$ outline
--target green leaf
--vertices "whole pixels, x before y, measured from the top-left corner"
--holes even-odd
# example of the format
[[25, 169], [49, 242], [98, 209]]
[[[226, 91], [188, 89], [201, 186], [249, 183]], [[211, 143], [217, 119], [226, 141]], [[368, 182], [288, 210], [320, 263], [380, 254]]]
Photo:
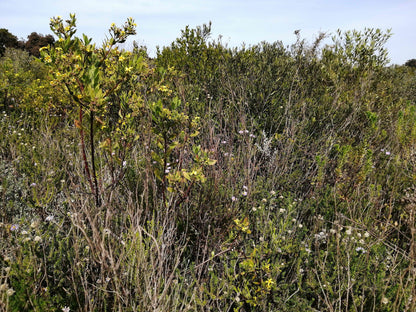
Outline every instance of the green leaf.
[[214, 165], [217, 161], [218, 160], [212, 159], [208, 159], [207, 162], [208, 165]]
[[186, 179], [190, 181], [191, 180], [191, 176], [189, 174], [186, 170], [182, 170], [182, 174], [184, 177]]

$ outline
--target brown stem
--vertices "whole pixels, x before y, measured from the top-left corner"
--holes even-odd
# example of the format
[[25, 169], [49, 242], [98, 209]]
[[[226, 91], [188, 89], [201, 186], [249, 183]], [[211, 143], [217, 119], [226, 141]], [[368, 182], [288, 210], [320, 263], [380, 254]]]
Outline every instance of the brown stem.
[[180, 199], [179, 197], [178, 199], [175, 203], [175, 208], [179, 207], [179, 205], [180, 205], [188, 198], [193, 185], [194, 181], [192, 181], [183, 195], [180, 195]]
[[90, 112], [90, 139], [91, 159], [91, 163], [93, 175], [94, 185], [94, 192], [93, 192], [95, 196], [96, 206], [99, 207], [101, 206], [101, 203], [99, 191], [97, 178], [95, 166], [95, 157], [94, 136], [93, 128], [94, 116], [94, 112], [92, 109]]
[[164, 207], [166, 208], [166, 200], [167, 182], [166, 172], [167, 166], [167, 147], [168, 149], [167, 142], [167, 138], [166, 134], [163, 135], [164, 141], [164, 159], [163, 170], [162, 189], [162, 198]]
[[92, 183], [91, 176], [87, 159], [86, 155], [85, 146], [84, 134], [83, 127], [82, 122], [83, 124], [83, 111], [81, 106], [80, 105], [79, 112], [79, 121], [81, 144], [81, 149], [84, 163], [85, 171], [87, 178], [88, 181], [92, 192], [94, 193], [94, 188]]

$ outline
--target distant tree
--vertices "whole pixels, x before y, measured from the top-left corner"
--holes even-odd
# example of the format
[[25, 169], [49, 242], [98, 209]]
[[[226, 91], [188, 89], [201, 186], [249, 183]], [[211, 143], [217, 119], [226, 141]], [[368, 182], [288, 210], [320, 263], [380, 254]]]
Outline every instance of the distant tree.
[[2, 28], [1, 30], [0, 28], [0, 56], [3, 56], [7, 47], [18, 48], [18, 42], [17, 37], [12, 34], [6, 29]]
[[407, 61], [406, 62], [404, 65], [409, 67], [416, 68], [416, 59], [411, 59]]
[[37, 32], [32, 32], [28, 37], [28, 39], [25, 44], [25, 50], [30, 53], [29, 54], [34, 56], [36, 57], [40, 57], [40, 54], [39, 49], [45, 46], [52, 45], [53, 45], [55, 41], [52, 35], [46, 35], [46, 36], [36, 33]]

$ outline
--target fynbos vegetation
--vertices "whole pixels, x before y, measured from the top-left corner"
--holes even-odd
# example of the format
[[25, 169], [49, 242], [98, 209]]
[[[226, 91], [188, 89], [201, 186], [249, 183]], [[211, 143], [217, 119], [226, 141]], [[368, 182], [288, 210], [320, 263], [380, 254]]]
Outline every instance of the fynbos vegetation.
[[144, 49], [123, 50], [118, 46], [137, 31], [131, 18], [122, 26], [111, 25], [108, 38], [98, 48], [88, 36], [77, 37], [75, 14], [67, 20], [52, 18], [49, 24], [57, 39], [53, 45], [41, 48], [39, 60], [24, 51], [6, 47], [0, 62], [0, 271], [0, 309], [4, 311], [416, 311], [416, 150], [416, 78], [413, 66], [389, 66], [385, 44], [391, 34], [373, 29], [335, 33], [331, 44], [323, 45], [324, 34], [310, 44], [296, 34], [297, 41], [288, 48], [277, 42], [233, 49], [210, 38], [210, 25], [185, 30], [171, 46], [159, 49], [154, 59], [149, 58]]

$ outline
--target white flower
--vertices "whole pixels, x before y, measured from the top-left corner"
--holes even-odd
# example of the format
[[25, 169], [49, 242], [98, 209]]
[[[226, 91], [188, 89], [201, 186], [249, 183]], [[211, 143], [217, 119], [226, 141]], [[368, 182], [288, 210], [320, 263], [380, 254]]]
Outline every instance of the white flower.
[[383, 297], [381, 301], [383, 305], [384, 304], [388, 304], [389, 300], [387, 299], [389, 298]]
[[237, 198], [234, 196], [232, 196], [231, 199], [233, 202], [237, 201]]
[[243, 196], [247, 196], [247, 191], [243, 191], [242, 194]]
[[54, 216], [52, 215], [50, 215], [46, 217], [45, 221], [49, 222], [54, 220]]
[[42, 242], [42, 238], [39, 236], [35, 236], [34, 241], [37, 242]]
[[365, 238], [367, 238], [371, 235], [367, 232], [365, 232], [364, 235]]
[[351, 227], [350, 229], [349, 227], [346, 231], [347, 236], [348, 235], [351, 235], [352, 233]]
[[358, 252], [366, 253], [366, 250], [362, 247], [357, 247], [356, 250]]
[[62, 307], [62, 311], [65, 312], [70, 312], [70, 308], [66, 306], [63, 308]]
[[11, 231], [17, 231], [19, 229], [19, 225], [17, 224], [13, 224], [10, 228]]
[[320, 233], [314, 235], [315, 239], [320, 240], [325, 240], [327, 238], [327, 234], [324, 232], [323, 231], [319, 232]]

